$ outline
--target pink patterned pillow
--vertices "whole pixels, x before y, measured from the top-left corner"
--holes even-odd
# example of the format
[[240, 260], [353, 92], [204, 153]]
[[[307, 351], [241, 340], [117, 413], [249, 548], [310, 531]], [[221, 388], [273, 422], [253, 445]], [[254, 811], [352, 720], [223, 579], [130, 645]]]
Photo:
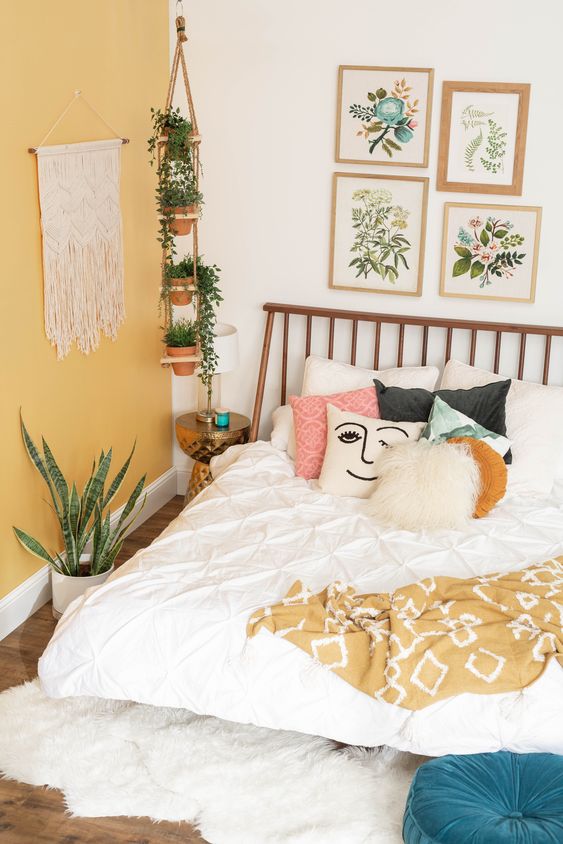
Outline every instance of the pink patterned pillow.
[[289, 400], [293, 413], [296, 442], [296, 474], [306, 479], [318, 478], [323, 464], [327, 441], [327, 412], [326, 405], [330, 403], [341, 410], [352, 412], [372, 418], [380, 418], [379, 409], [375, 387], [368, 387], [361, 389], [329, 395], [290, 396]]

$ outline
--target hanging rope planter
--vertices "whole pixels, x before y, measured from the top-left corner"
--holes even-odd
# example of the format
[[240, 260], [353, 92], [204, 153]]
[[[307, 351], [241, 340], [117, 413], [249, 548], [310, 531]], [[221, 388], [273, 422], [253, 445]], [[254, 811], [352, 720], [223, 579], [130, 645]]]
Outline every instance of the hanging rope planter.
[[[187, 70], [183, 47], [187, 40], [185, 18], [180, 14], [176, 19], [177, 38], [164, 112], [153, 112], [154, 124], [161, 127], [161, 135], [155, 142], [158, 167], [159, 186], [160, 240], [162, 244], [161, 281], [161, 300], [163, 305], [165, 329], [170, 329], [173, 324], [172, 305], [186, 305], [193, 301], [197, 325], [200, 307], [200, 297], [198, 291], [198, 226], [200, 215], [201, 194], [199, 190], [200, 162], [199, 152], [201, 140]], [[202, 360], [199, 339], [197, 337], [195, 354], [179, 355], [169, 349], [160, 361], [163, 366], [173, 365], [176, 374], [191, 374], [197, 362]], [[173, 101], [180, 70], [187, 102], [189, 132], [185, 138], [185, 119], [181, 117], [179, 110], [173, 111]], [[175, 251], [174, 237], [192, 235], [192, 256], [174, 265], [173, 258]], [[194, 364], [190, 371], [177, 365], [183, 363]]]

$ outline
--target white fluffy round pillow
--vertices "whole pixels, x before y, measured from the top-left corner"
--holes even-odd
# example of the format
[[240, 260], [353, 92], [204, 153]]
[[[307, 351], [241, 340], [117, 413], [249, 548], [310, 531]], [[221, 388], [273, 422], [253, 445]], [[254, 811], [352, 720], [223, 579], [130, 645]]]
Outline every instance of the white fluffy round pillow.
[[375, 489], [367, 503], [368, 510], [378, 523], [412, 531], [444, 529], [461, 529], [467, 526], [472, 517], [480, 488], [480, 471], [466, 444], [444, 444], [434, 445], [423, 439], [388, 448], [378, 461], [378, 480]]

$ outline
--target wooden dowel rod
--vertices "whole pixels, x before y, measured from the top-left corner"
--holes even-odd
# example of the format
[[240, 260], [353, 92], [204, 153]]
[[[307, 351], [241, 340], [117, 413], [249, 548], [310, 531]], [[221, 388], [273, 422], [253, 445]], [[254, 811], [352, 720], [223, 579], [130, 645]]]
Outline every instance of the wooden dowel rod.
[[425, 367], [427, 363], [428, 345], [429, 327], [424, 325], [423, 330], [422, 348], [421, 361], [421, 365]]
[[350, 360], [350, 364], [355, 365], [356, 363], [357, 336], [358, 330], [358, 321], [353, 319], [352, 326], [351, 351]]
[[398, 347], [397, 356], [397, 367], [402, 367], [403, 363], [403, 355], [405, 326], [402, 322], [399, 327]]
[[283, 340], [282, 363], [281, 386], [281, 399], [280, 404], [282, 405], [286, 404], [287, 383], [287, 364], [288, 342], [289, 322], [290, 314], [284, 314], [283, 327]]
[[550, 363], [551, 345], [552, 339], [551, 335], [546, 335], [545, 341], [545, 351], [544, 360], [543, 377], [542, 382], [545, 386], [548, 384]]
[[525, 361], [526, 347], [527, 335], [523, 332], [520, 337], [519, 361], [518, 370], [518, 379], [523, 380]]

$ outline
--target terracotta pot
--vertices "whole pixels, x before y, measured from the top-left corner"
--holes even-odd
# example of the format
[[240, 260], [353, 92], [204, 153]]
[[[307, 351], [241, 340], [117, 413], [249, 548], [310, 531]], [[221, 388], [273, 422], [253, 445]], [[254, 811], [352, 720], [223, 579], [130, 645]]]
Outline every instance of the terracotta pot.
[[[175, 375], [180, 376], [189, 376], [194, 374], [196, 362], [181, 362], [177, 363], [172, 363], [172, 368]], [[186, 347], [167, 347], [166, 348], [167, 355], [171, 357], [195, 355], [196, 351], [196, 346]]]
[[196, 214], [198, 209], [194, 204], [189, 206], [184, 206], [168, 207], [164, 208], [164, 212], [173, 214], [175, 218], [171, 221], [170, 228], [171, 232], [175, 235], [178, 236], [190, 234], [192, 230], [194, 219], [182, 216], [188, 214]]
[[[191, 303], [193, 295], [192, 291], [188, 290], [182, 290], [180, 291], [172, 291], [170, 294], [170, 300], [173, 305], [178, 306], [185, 306]], [[173, 286], [186, 286], [193, 285], [193, 277], [184, 277], [182, 278], [174, 278], [170, 279]]]

